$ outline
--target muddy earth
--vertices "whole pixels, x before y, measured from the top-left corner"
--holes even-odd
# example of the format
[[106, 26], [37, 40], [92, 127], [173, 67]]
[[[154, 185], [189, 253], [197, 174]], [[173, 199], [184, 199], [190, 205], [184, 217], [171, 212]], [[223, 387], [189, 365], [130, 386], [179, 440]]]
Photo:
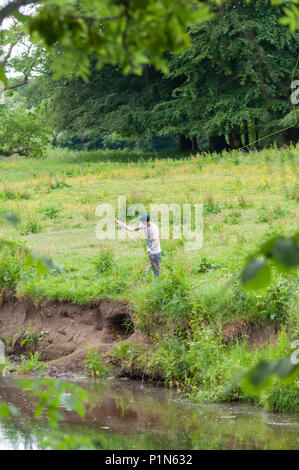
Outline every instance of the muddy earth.
[[130, 341], [130, 343], [138, 343], [147, 344], [150, 340], [139, 331], [135, 331], [134, 322], [134, 316], [128, 305], [122, 302], [99, 301], [81, 306], [73, 304], [68, 301], [50, 301], [46, 299], [39, 303], [35, 303], [29, 298], [17, 298], [3, 295], [1, 299], [0, 312], [0, 338], [5, 344], [5, 355], [14, 357], [33, 351], [39, 351], [39, 360], [48, 362], [48, 373], [52, 374], [83, 371], [84, 367], [83, 361], [86, 357], [89, 348], [95, 348], [101, 353], [108, 353], [119, 341]]

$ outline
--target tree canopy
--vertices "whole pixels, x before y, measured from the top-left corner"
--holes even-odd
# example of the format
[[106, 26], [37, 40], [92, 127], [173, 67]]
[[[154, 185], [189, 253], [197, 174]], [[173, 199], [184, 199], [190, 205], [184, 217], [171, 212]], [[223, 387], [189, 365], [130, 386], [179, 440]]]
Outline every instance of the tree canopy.
[[106, 65], [98, 71], [95, 55], [89, 56], [90, 79], [87, 83], [81, 77], [61, 80], [46, 88], [52, 89], [51, 104], [57, 132], [70, 131], [82, 135], [91, 130], [99, 134], [114, 133], [127, 138], [140, 136], [178, 134], [181, 150], [192, 148], [197, 149], [197, 137], [208, 138], [210, 150], [222, 151], [223, 149], [243, 147], [271, 133], [275, 135], [265, 143], [275, 142], [280, 143], [296, 142], [299, 136], [298, 129], [294, 128], [281, 134], [275, 132], [283, 127], [282, 122], [288, 115], [292, 125], [294, 121], [290, 99], [290, 86], [291, 76], [297, 61], [297, 47], [299, 34], [278, 23], [283, 13], [283, 8], [269, 8], [269, 3], [262, 0], [253, 0], [249, 3], [244, 0], [227, 0], [221, 11], [215, 6], [211, 19], [202, 24], [190, 27], [188, 33], [191, 38], [190, 47], [178, 54], [168, 52], [165, 56], [170, 70], [164, 73], [149, 65], [144, 66], [141, 78], [132, 73], [125, 75], [119, 65]]
[[[56, 77], [63, 75], [76, 75], [87, 78], [90, 64], [88, 58], [88, 54], [95, 54], [98, 68], [106, 64], [120, 64], [125, 73], [132, 72], [141, 74], [145, 64], [150, 64], [165, 72], [168, 64], [162, 54], [168, 51], [179, 52], [190, 45], [190, 35], [187, 28], [193, 25], [197, 25], [209, 19], [212, 15], [211, 6], [219, 11], [223, 11], [226, 1], [213, 0], [100, 0], [16, 0], [10, 0], [0, 7], [0, 55], [6, 28], [5, 19], [12, 17], [17, 18], [27, 29], [33, 42], [42, 43], [53, 58], [52, 65]], [[280, 5], [284, 8], [279, 21], [294, 31], [299, 27], [299, 17], [298, 0], [272, 0], [271, 4], [275, 6]], [[5, 81], [5, 69], [2, 64], [0, 79]]]
[[[258, 147], [260, 137], [275, 134], [264, 143], [297, 143], [299, 135], [290, 101], [290, 79], [297, 60], [298, 28], [298, 14], [297, 1], [231, 0], [220, 1], [126, 0], [54, 0], [35, 2], [12, 0], [0, 9], [0, 22], [4, 22], [0, 34], [0, 77], [8, 90], [33, 84], [25, 94], [38, 106], [44, 98], [52, 112], [52, 121], [56, 132], [71, 132], [75, 135], [117, 135], [125, 139], [178, 134], [180, 150], [197, 149], [199, 139], [200, 147], [214, 151], [244, 147], [255, 142]], [[14, 56], [14, 50], [21, 47], [22, 53]], [[3, 20], [12, 17], [11, 27]], [[283, 133], [277, 134], [282, 127], [290, 127]], [[31, 80], [35, 75], [42, 75], [36, 79]]]

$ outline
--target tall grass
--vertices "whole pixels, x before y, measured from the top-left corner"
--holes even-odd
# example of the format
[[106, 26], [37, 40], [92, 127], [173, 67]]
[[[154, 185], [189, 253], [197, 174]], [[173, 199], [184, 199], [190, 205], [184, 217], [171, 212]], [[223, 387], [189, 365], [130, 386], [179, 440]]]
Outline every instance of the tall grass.
[[[269, 357], [276, 352], [270, 346], [261, 351], [250, 350], [244, 341], [223, 349], [217, 335], [228, 325], [238, 322], [259, 325], [266, 323], [285, 326], [290, 336], [297, 340], [299, 335], [298, 312], [298, 277], [296, 273], [281, 275], [275, 272], [272, 284], [264, 291], [248, 294], [239, 285], [239, 273], [249, 253], [253, 252], [259, 244], [275, 234], [291, 234], [298, 228], [297, 185], [298, 152], [293, 149], [269, 149], [262, 152], [184, 155], [173, 152], [145, 155], [140, 152], [115, 151], [77, 152], [54, 149], [45, 160], [0, 158], [0, 217], [6, 212], [14, 212], [21, 216], [20, 230], [16, 231], [1, 221], [1, 236], [25, 242], [36, 250], [54, 258], [64, 269], [63, 273], [52, 271], [42, 278], [31, 270], [24, 268], [14, 254], [0, 255], [0, 286], [16, 289], [18, 295], [56, 299], [68, 299], [79, 304], [84, 304], [99, 298], [122, 299], [130, 302], [135, 310], [137, 326], [151, 338], [154, 347], [149, 350], [133, 349], [135, 356], [128, 359], [149, 376], [158, 376], [171, 385], [178, 383], [198, 387], [199, 399], [217, 398], [224, 385], [239, 368], [251, 364], [264, 354]], [[196, 252], [184, 250], [184, 240], [161, 240], [162, 252], [161, 276], [154, 280], [151, 272], [145, 272], [149, 263], [143, 239], [133, 240], [128, 239], [100, 240], [95, 237], [95, 227], [98, 221], [95, 211], [98, 204], [109, 203], [117, 210], [119, 195], [126, 195], [128, 204], [142, 203], [148, 211], [151, 203], [202, 203], [204, 207], [204, 243], [202, 249]], [[281, 384], [273, 385], [273, 401], [265, 396], [263, 401], [274, 409], [288, 409], [280, 395]], [[204, 366], [199, 368], [192, 356], [191, 342], [202, 344], [196, 354]], [[200, 378], [197, 384], [193, 380], [197, 372]], [[11, 268], [11, 278], [5, 274]], [[292, 396], [294, 389], [293, 384], [289, 389]], [[209, 338], [204, 348], [205, 336]], [[213, 366], [208, 362], [213, 356]], [[123, 349], [124, 357], [129, 353]], [[242, 398], [240, 390], [236, 396]]]

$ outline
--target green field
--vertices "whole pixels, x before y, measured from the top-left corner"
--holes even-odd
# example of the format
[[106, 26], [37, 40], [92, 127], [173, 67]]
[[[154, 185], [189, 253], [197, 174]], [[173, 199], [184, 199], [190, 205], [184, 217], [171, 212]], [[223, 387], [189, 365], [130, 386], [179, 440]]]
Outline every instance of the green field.
[[[5, 219], [1, 217], [0, 233], [2, 237], [21, 242], [52, 258], [64, 268], [63, 274], [54, 270], [41, 278], [32, 268], [25, 268], [18, 274], [18, 257], [10, 258], [4, 254], [1, 263], [1, 288], [10, 283], [16, 287], [17, 294], [56, 299], [68, 299], [81, 304], [100, 298], [128, 300], [133, 306], [140, 328], [150, 336], [154, 345], [151, 353], [135, 349], [129, 359], [127, 350], [122, 352], [127, 359], [133, 361], [139, 356], [139, 364], [150, 377], [158, 372], [168, 384], [187, 384], [191, 389], [201, 382], [201, 393], [193, 391], [193, 397], [200, 399], [219, 399], [221, 389], [243, 367], [254, 363], [258, 357], [278, 357], [290, 347], [289, 340], [299, 338], [298, 302], [298, 276], [293, 272], [283, 275], [273, 271], [273, 282], [266, 290], [248, 294], [241, 288], [238, 275], [248, 256], [264, 241], [276, 234], [292, 235], [298, 226], [298, 151], [270, 149], [259, 152], [242, 153], [237, 151], [221, 155], [196, 155], [183, 158], [176, 154], [152, 155], [131, 154], [119, 152], [86, 152], [74, 153], [55, 150], [45, 159], [0, 158], [0, 215], [11, 211], [20, 217], [21, 223], [16, 229], [6, 224]], [[99, 240], [94, 233], [98, 219], [94, 211], [99, 204], [108, 203], [116, 208], [119, 195], [127, 196], [127, 204], [142, 203], [148, 211], [153, 203], [204, 204], [203, 249], [196, 251], [184, 251], [184, 240], [161, 240], [162, 254], [162, 276], [156, 280], [144, 270], [148, 264], [144, 240]], [[278, 345], [249, 349], [243, 340], [233, 342], [229, 347], [222, 347], [216, 332], [233, 323], [241, 321], [257, 324], [278, 324], [289, 333], [281, 333]], [[283, 387], [286, 391], [282, 400], [280, 392], [281, 384], [274, 382], [270, 393], [263, 395], [262, 401], [274, 409], [289, 410], [299, 409], [297, 382]], [[190, 370], [190, 365], [200, 353], [188, 346], [191, 335], [200, 336], [202, 363]], [[4, 273], [8, 263], [16, 263], [16, 278], [6, 283]], [[234, 398], [248, 399], [240, 389], [233, 391]], [[206, 328], [209, 339], [204, 345], [202, 325]], [[120, 359], [122, 353], [121, 349], [114, 354]], [[199, 369], [210, 372], [196, 375]]]

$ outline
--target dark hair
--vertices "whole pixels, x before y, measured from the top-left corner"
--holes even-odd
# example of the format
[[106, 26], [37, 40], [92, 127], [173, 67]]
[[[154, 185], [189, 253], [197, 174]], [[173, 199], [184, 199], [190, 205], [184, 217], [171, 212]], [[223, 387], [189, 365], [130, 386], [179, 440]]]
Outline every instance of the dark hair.
[[140, 221], [144, 223], [145, 222], [149, 222], [150, 220], [150, 216], [147, 214], [143, 214], [139, 216], [138, 219]]

